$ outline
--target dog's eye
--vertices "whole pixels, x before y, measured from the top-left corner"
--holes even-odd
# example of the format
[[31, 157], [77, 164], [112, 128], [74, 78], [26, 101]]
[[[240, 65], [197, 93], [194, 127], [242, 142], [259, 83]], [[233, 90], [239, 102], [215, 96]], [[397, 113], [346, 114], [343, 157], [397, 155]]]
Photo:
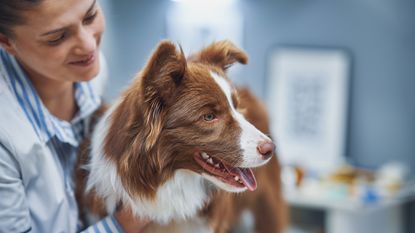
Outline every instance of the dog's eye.
[[216, 116], [212, 113], [208, 113], [210, 114], [205, 114], [203, 117], [204, 120], [207, 121], [212, 121], [216, 119]]

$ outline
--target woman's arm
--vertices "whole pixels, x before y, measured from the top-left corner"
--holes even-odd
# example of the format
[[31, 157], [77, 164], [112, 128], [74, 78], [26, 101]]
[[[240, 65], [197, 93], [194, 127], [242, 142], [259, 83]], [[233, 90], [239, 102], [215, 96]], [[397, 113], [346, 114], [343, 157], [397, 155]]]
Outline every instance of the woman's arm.
[[7, 149], [0, 143], [0, 215], [0, 232], [29, 232], [31, 229], [29, 209], [26, 201], [25, 192], [21, 176], [21, 172], [18, 163]]
[[130, 211], [123, 209], [116, 212], [113, 216], [109, 216], [105, 218], [81, 232], [82, 233], [141, 233], [150, 222], [147, 220], [142, 220], [134, 217]]
[[125, 233], [141, 233], [150, 222], [149, 220], [143, 219], [139, 219], [133, 216], [133, 214], [127, 209], [120, 209], [122, 210], [117, 211], [115, 215], [115, 217], [120, 225], [121, 225]]
[[[23, 183], [19, 164], [8, 150], [0, 143], [0, 225], [0, 232], [33, 232], [34, 230], [31, 225], [30, 214]], [[149, 221], [136, 219], [131, 215], [130, 211], [120, 210], [113, 216], [108, 216], [92, 226], [88, 227], [83, 233], [138, 233], [142, 232]], [[68, 229], [60, 229], [64, 231]]]

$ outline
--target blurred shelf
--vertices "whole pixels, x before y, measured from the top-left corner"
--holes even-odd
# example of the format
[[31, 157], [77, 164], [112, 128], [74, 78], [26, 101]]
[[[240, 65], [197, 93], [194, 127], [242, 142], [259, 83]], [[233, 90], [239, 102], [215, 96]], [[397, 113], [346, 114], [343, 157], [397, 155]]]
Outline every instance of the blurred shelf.
[[371, 203], [364, 203], [358, 200], [349, 198], [329, 198], [322, 196], [310, 195], [306, 195], [298, 191], [293, 190], [289, 191], [284, 191], [284, 196], [286, 201], [291, 205], [299, 207], [310, 208], [314, 208], [326, 210], [360, 211], [374, 211], [380, 209], [403, 204], [415, 198], [415, 181], [414, 184], [409, 185], [405, 188], [400, 191], [392, 197], [382, 198], [378, 201]]
[[380, 198], [373, 202], [367, 203], [363, 201], [356, 199], [324, 195], [325, 194], [318, 195], [315, 193], [311, 195], [296, 189], [284, 190], [284, 195], [286, 200], [289, 205], [299, 208], [306, 208], [323, 210], [325, 213], [325, 220], [324, 233], [402, 233], [404, 230], [404, 219], [402, 207], [408, 202], [415, 199], [415, 182], [410, 182], [398, 192], [392, 196]]

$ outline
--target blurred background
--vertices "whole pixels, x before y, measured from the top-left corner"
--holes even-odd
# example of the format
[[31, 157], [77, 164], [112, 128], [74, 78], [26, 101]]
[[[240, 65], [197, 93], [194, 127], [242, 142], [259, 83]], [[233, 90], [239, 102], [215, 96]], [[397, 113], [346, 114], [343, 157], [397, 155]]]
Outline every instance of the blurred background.
[[[147, 1], [119, 0], [100, 0], [108, 23], [103, 48], [108, 64], [110, 76], [106, 97], [107, 101], [113, 101], [141, 68], [159, 41], [166, 38], [181, 44], [187, 54], [216, 40], [229, 39], [249, 54], [249, 65], [232, 67], [230, 77], [236, 84], [247, 86], [267, 104], [271, 116], [274, 137], [283, 142], [278, 145], [283, 167], [284, 191], [287, 201], [292, 208], [291, 215], [292, 222], [288, 232], [367, 233], [377, 232], [404, 233], [415, 232], [414, 174], [415, 168], [415, 1], [405, 0], [351, 0], [345, 1], [309, 0], [157, 0]], [[303, 161], [321, 161], [315, 164]]]

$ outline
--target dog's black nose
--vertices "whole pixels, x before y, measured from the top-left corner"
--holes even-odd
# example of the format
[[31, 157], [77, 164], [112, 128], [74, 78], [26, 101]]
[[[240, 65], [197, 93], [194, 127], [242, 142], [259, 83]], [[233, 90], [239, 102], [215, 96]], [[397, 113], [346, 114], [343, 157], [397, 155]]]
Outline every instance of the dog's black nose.
[[274, 153], [276, 147], [275, 144], [270, 141], [264, 141], [266, 142], [261, 142], [257, 147], [258, 152], [261, 154], [263, 159], [265, 160], [271, 157]]

